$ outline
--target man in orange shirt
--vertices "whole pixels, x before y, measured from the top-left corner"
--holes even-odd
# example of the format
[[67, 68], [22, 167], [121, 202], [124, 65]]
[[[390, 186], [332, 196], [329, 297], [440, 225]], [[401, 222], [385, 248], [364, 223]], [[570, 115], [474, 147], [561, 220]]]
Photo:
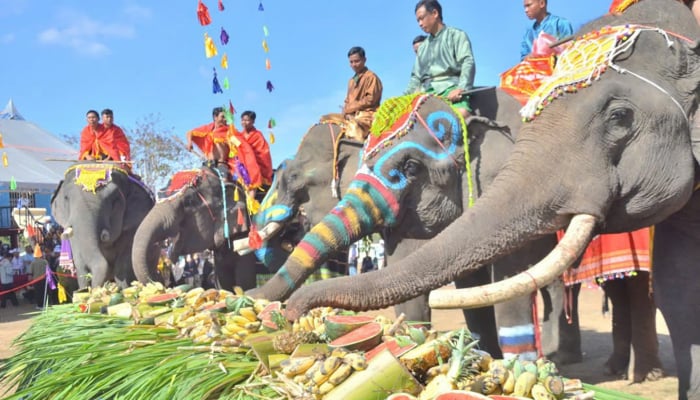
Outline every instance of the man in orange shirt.
[[[223, 107], [215, 107], [212, 112], [213, 122], [199, 127], [187, 132], [187, 149], [191, 152], [194, 143], [201, 149], [208, 161], [227, 164], [231, 172], [240, 176], [245, 184], [252, 189], [262, 186], [261, 169], [257, 162], [254, 150], [240, 133], [232, 126], [227, 126], [225, 113]], [[231, 146], [235, 147], [235, 156], [230, 158]], [[235, 162], [239, 161], [245, 168], [242, 172]]]
[[112, 110], [107, 108], [102, 111], [103, 128], [107, 137], [111, 137], [114, 148], [115, 147], [121, 161], [131, 161], [130, 152], [130, 145], [126, 136], [121, 128], [113, 123], [114, 119]]
[[130, 160], [130, 148], [128, 140], [122, 130], [117, 126], [112, 124], [113, 114], [111, 110], [105, 109], [103, 112], [103, 118], [110, 120], [103, 125], [99, 123], [99, 117], [97, 111], [93, 110], [89, 110], [86, 115], [88, 124], [82, 131], [80, 144], [79, 159], [84, 160], [101, 160], [126, 161]]
[[258, 166], [259, 164], [263, 185], [269, 186], [271, 184], [272, 180], [273, 171], [269, 145], [261, 132], [255, 128], [256, 113], [253, 111], [244, 111], [241, 115], [241, 124], [243, 129], [242, 136], [245, 140], [253, 149]]

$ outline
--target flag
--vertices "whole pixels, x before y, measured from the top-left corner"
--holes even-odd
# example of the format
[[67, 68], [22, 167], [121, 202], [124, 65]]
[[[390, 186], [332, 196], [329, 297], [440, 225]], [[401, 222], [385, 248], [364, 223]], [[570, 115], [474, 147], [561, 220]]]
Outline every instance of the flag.
[[210, 17], [208, 9], [204, 3], [200, 0], [199, 0], [197, 10], [197, 16], [200, 23], [203, 26], [209, 25], [211, 22], [211, 17]]

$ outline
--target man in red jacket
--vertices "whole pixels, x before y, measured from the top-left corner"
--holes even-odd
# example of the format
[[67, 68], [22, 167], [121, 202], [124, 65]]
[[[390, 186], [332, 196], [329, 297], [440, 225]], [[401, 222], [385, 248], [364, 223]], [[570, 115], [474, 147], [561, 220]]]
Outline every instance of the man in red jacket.
[[79, 159], [83, 160], [108, 159], [115, 161], [126, 161], [130, 160], [130, 148], [128, 140], [122, 130], [117, 126], [112, 124], [113, 118], [113, 114], [111, 110], [105, 109], [102, 116], [109, 116], [109, 121], [103, 125], [99, 123], [99, 116], [96, 110], [89, 110], [86, 115], [88, 125], [82, 130], [80, 144]]
[[272, 180], [273, 171], [269, 145], [261, 132], [255, 128], [256, 113], [253, 111], [244, 111], [241, 115], [241, 124], [243, 129], [242, 136], [253, 149], [258, 166], [259, 164], [263, 185], [269, 186], [271, 184]]

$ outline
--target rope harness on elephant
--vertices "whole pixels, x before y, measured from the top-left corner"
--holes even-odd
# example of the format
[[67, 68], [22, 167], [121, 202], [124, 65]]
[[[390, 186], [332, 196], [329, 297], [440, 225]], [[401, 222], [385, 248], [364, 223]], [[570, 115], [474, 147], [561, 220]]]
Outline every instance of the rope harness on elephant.
[[674, 43], [668, 36], [690, 41], [687, 37], [666, 31], [660, 28], [641, 25], [621, 25], [623, 26], [605, 27], [597, 31], [588, 33], [570, 42], [558, 58], [552, 75], [543, 81], [520, 112], [525, 122], [530, 122], [540, 114], [544, 108], [556, 99], [568, 93], [572, 93], [589, 86], [595, 81], [599, 80], [602, 75], [609, 67], [621, 74], [626, 74], [637, 78], [650, 85], [668, 96], [687, 119], [687, 114], [680, 102], [665, 89], [650, 79], [614, 63], [615, 58], [619, 55], [630, 50], [641, 33], [648, 31], [657, 32], [665, 38], [668, 48], [672, 47]]

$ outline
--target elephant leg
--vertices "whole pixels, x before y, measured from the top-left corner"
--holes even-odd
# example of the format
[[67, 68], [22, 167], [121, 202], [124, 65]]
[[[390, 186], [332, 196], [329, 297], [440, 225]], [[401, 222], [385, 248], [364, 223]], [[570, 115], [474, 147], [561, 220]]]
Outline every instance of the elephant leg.
[[653, 258], [654, 262], [652, 276], [655, 300], [666, 321], [672, 340], [678, 377], [679, 399], [700, 399], [700, 317], [700, 280], [698, 276], [697, 260], [700, 260], [700, 191], [695, 191], [685, 208], [656, 225], [654, 235]]
[[635, 276], [627, 278], [627, 287], [632, 311], [631, 316], [631, 342], [634, 353], [634, 359], [633, 378], [634, 382], [641, 382], [645, 380], [658, 380], [662, 375], [662, 366], [658, 352], [658, 340], [656, 326], [656, 306], [650, 291], [649, 272], [640, 272]]
[[228, 249], [223, 249], [214, 251], [215, 257], [215, 269], [219, 288], [227, 290], [232, 290], [236, 285], [245, 291], [256, 287], [256, 258], [253, 253], [242, 256]]
[[604, 282], [604, 291], [609, 298], [612, 304], [612, 328], [613, 352], [605, 364], [608, 368], [608, 372], [613, 375], [626, 374], [630, 358], [632, 328], [631, 323], [631, 305], [630, 305], [626, 279], [613, 279]]
[[[503, 354], [498, 339], [498, 335], [496, 327], [495, 311], [493, 306], [474, 309], [464, 309], [463, 312], [467, 326], [474, 336], [479, 338], [479, 347], [483, 350], [489, 352], [495, 359], [503, 358]], [[477, 271], [462, 279], [455, 281], [455, 284], [458, 289], [483, 285], [491, 282], [491, 266], [481, 268]]]
[[408, 301], [394, 306], [395, 312], [397, 316], [403, 313], [407, 321], [412, 321], [431, 322], [431, 310], [428, 304], [428, 294], [424, 294]]
[[542, 350], [546, 357], [559, 365], [563, 365], [581, 362], [582, 358], [580, 329], [578, 315], [578, 297], [581, 284], [576, 284], [567, 288], [561, 280], [558, 280], [540, 290], [544, 306], [544, 312], [542, 318]]
[[507, 359], [518, 356], [520, 360], [525, 360], [534, 361], [538, 358], [538, 354], [536, 345], [535, 326], [533, 319], [532, 309], [533, 299], [533, 295], [526, 295], [504, 303], [500, 303], [494, 306], [500, 346], [503, 353], [503, 358]]

